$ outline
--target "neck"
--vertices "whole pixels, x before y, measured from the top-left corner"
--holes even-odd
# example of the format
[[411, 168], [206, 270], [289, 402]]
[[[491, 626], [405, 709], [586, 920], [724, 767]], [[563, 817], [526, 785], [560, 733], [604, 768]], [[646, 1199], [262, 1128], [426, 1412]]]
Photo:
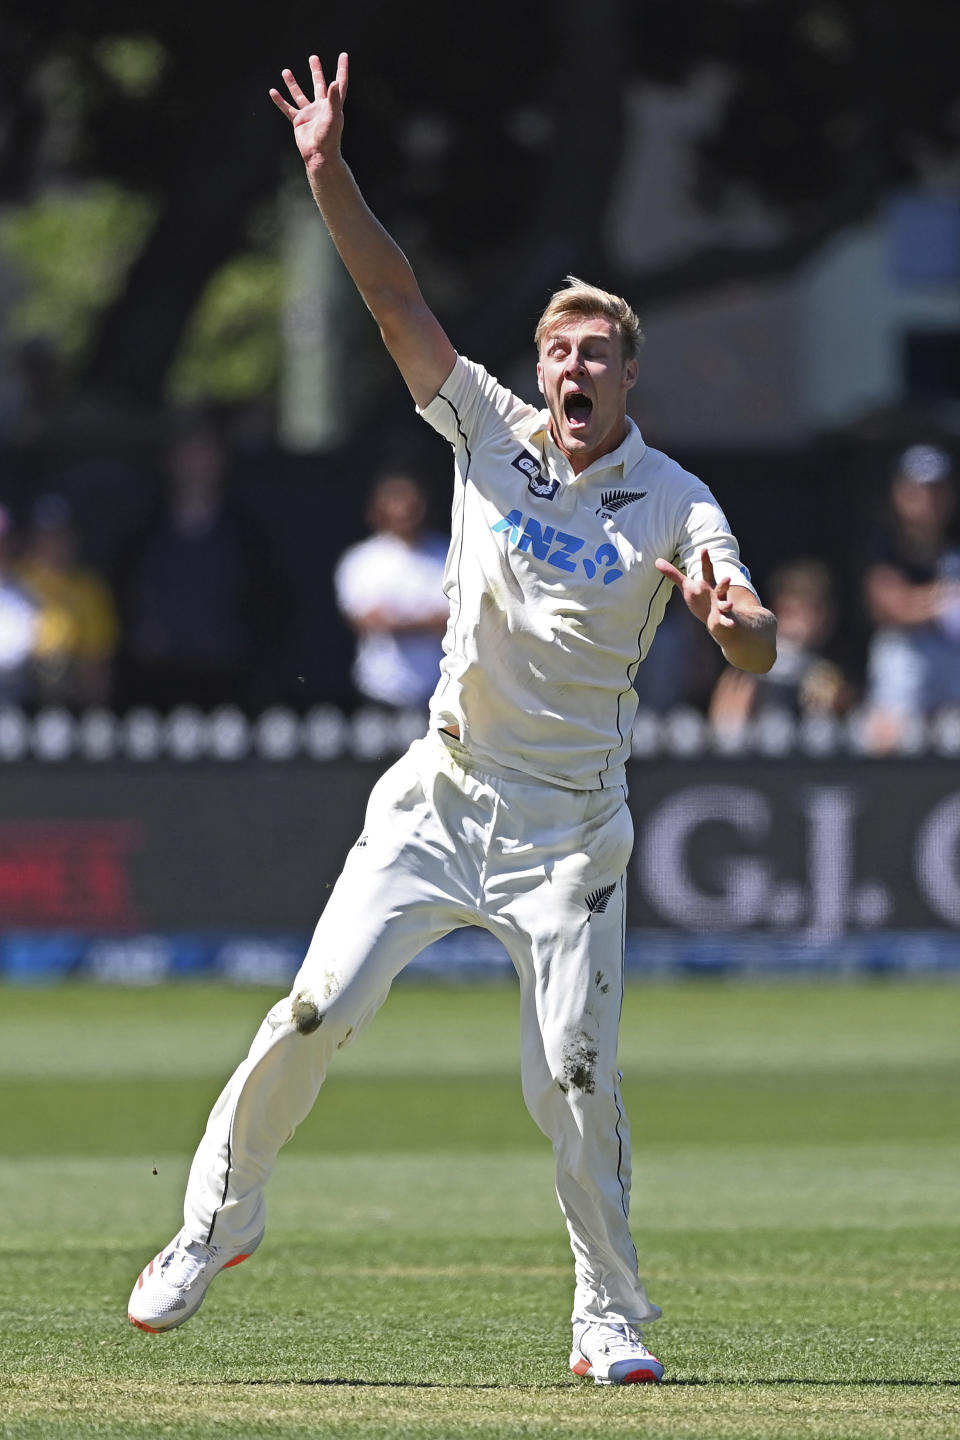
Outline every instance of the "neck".
[[628, 422], [625, 415], [617, 427], [597, 446], [589, 450], [571, 451], [559, 440], [552, 415], [548, 427], [550, 438], [563, 455], [568, 459], [574, 474], [578, 476], [597, 460], [615, 451], [622, 445], [628, 434]]

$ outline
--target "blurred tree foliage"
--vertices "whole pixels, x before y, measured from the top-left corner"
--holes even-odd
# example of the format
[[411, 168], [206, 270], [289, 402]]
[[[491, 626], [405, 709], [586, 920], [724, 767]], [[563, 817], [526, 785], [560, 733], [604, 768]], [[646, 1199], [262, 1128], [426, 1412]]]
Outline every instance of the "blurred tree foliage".
[[[430, 0], [406, 7], [373, 0], [331, 0], [321, 15], [303, 0], [265, 11], [143, 0], [133, 9], [114, 0], [6, 0], [0, 15], [0, 184], [7, 201], [30, 207], [7, 232], [31, 282], [27, 313], [51, 318], [62, 305], [65, 344], [83, 361], [79, 381], [88, 391], [153, 406], [169, 392], [241, 395], [271, 384], [276, 370], [280, 285], [275, 234], [250, 226], [295, 163], [288, 128], [265, 94], [288, 63], [304, 78], [310, 47], [332, 65], [338, 48], [350, 48], [353, 68], [346, 148], [374, 208], [429, 279], [428, 293], [459, 344], [494, 366], [508, 358], [554, 284], [566, 271], [588, 271], [646, 306], [742, 276], [789, 270], [839, 227], [868, 214], [885, 190], [958, 153], [956, 58], [960, 51], [960, 7], [935, 0], [608, 0], [529, 0], [525, 5], [489, 0], [481, 13]], [[622, 273], [606, 248], [604, 221], [620, 158], [624, 88], [638, 79], [680, 85], [706, 65], [719, 67], [727, 84], [716, 126], [700, 147], [695, 196], [703, 207], [722, 207], [733, 190], [753, 193], [784, 222], [766, 247], [719, 246], [642, 273]]]
[[145, 197], [111, 182], [96, 181], [73, 191], [56, 190], [43, 192], [34, 202], [12, 209], [0, 223], [0, 249], [16, 263], [25, 288], [10, 317], [10, 329], [16, 338], [41, 338], [54, 343], [67, 359], [82, 360], [88, 350], [98, 319], [122, 290], [127, 269], [147, 238], [152, 220], [153, 206]]
[[215, 272], [188, 321], [180, 347], [168, 375], [168, 393], [174, 401], [187, 404], [211, 401], [227, 404], [269, 394], [276, 384], [280, 366], [280, 315], [283, 299], [283, 278], [280, 263], [271, 255], [244, 253], [231, 258]]

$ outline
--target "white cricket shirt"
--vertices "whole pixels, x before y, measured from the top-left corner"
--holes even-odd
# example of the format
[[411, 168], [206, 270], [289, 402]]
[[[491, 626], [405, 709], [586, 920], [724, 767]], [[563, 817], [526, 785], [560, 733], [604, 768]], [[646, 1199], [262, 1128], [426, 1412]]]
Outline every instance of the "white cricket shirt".
[[458, 725], [462, 742], [479, 768], [515, 773], [568, 788], [588, 790], [623, 785], [637, 698], [632, 683], [664, 612], [673, 585], [653, 565], [658, 556], [669, 560], [695, 579], [701, 575], [700, 551], [708, 546], [716, 576], [753, 589], [726, 518], [707, 487], [664, 454], [648, 448], [631, 420], [625, 442], [577, 476], [548, 433], [549, 411], [537, 410], [500, 385], [483, 367], [460, 356], [436, 398], [420, 413], [454, 447], [456, 478], [452, 510], [452, 537], [443, 584], [451, 606], [439, 683], [430, 702], [431, 720], [438, 727]]

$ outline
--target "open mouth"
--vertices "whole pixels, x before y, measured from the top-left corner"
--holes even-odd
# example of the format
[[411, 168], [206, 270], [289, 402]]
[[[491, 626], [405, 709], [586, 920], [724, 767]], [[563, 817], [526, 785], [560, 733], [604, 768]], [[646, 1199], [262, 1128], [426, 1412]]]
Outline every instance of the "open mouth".
[[592, 413], [593, 405], [592, 401], [587, 395], [580, 392], [570, 392], [564, 398], [563, 402], [564, 414], [571, 427], [575, 429], [584, 426], [589, 420]]

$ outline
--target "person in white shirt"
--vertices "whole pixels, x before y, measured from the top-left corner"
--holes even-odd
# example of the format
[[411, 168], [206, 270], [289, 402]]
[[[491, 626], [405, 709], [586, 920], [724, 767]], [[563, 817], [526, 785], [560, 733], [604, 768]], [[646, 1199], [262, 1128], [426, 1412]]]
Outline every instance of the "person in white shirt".
[[29, 663], [35, 647], [40, 615], [40, 603], [17, 579], [14, 572], [12, 540], [13, 524], [9, 511], [0, 504], [0, 706], [19, 704], [27, 695], [29, 680]]
[[366, 511], [373, 535], [347, 549], [335, 570], [334, 583], [338, 605], [357, 635], [357, 649], [352, 674], [357, 689], [366, 699], [395, 708], [425, 706], [437, 683], [442, 652], [441, 643], [450, 609], [442, 588], [449, 539], [425, 529], [426, 497], [417, 480], [403, 473], [388, 473], [376, 482]]
[[264, 1188], [278, 1153], [315, 1100], [331, 1057], [377, 1012], [398, 972], [426, 945], [461, 926], [479, 925], [502, 940], [518, 972], [521, 994], [521, 1070], [525, 1103], [555, 1149], [557, 1190], [575, 1258], [572, 1370], [601, 1384], [656, 1382], [664, 1372], [638, 1328], [660, 1316], [641, 1282], [629, 1226], [630, 1136], [620, 1092], [616, 1042], [623, 994], [624, 874], [634, 838], [623, 778], [636, 699], [632, 683], [674, 584], [734, 665], [765, 673], [775, 660], [775, 621], [756, 596], [722, 512], [706, 487], [644, 441], [625, 411], [637, 375], [638, 321], [623, 299], [574, 280], [552, 298], [537, 327], [537, 379], [547, 408], [531, 407], [457, 352], [425, 302], [407, 260], [369, 210], [339, 150], [349, 62], [343, 54], [331, 85], [312, 55], [313, 98], [284, 70], [290, 101], [274, 89], [270, 96], [290, 121], [322, 217], [421, 413], [453, 446], [455, 461], [452, 538], [444, 583], [450, 609], [440, 679], [432, 700], [430, 731], [375, 784], [362, 832], [329, 899], [290, 995], [272, 1008], [214, 1109], [190, 1170], [181, 1231], [142, 1273], [131, 1296], [128, 1315], [141, 1328], [166, 1331], [196, 1313], [212, 1277], [256, 1248], [265, 1224]]

